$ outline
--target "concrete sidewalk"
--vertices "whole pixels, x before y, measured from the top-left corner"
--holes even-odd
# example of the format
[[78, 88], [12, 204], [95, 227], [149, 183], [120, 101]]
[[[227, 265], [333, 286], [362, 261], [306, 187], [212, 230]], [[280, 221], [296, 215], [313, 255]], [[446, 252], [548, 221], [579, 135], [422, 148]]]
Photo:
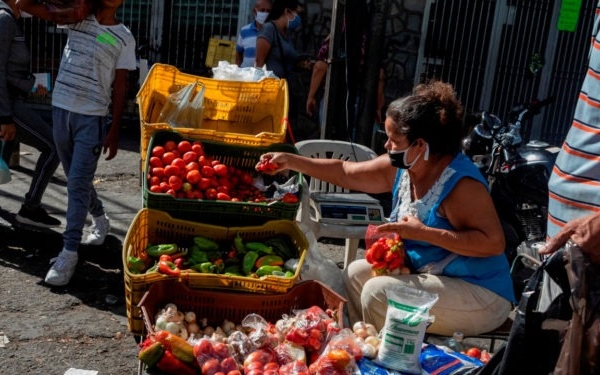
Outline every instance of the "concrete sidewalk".
[[[106, 212], [110, 218], [111, 230], [111, 235], [122, 241], [125, 237], [131, 221], [142, 206], [142, 198], [139, 169], [139, 125], [134, 122], [123, 128], [121, 132], [120, 148], [116, 157], [112, 160], [106, 162], [105, 155], [101, 156], [94, 183], [97, 191], [104, 204]], [[15, 216], [22, 204], [24, 195], [28, 191], [35, 164], [39, 155], [37, 150], [21, 143], [19, 166], [12, 169], [12, 182], [0, 186], [0, 231], [5, 234], [21, 230], [15, 226]], [[50, 230], [32, 234], [36, 236], [47, 236], [51, 241], [48, 245], [53, 249], [58, 245], [59, 252], [61, 244], [57, 244], [53, 240], [60, 236], [65, 228], [65, 218], [67, 202], [66, 189], [66, 178], [60, 165], [41, 202], [48, 213], [62, 221], [61, 227]], [[88, 214], [86, 226], [92, 222]]]

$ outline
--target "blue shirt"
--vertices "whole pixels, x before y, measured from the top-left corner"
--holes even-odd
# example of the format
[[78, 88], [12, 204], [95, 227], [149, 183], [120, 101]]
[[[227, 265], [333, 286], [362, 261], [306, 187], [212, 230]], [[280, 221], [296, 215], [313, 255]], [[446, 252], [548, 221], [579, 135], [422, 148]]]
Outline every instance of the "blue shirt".
[[246, 25], [241, 28], [237, 38], [236, 47], [236, 52], [243, 54], [243, 59], [239, 67], [253, 67], [255, 62], [256, 52], [256, 44], [257, 36], [259, 31], [254, 21]]
[[[494, 256], [484, 257], [472, 257], [459, 255], [443, 268], [442, 275], [460, 278], [470, 283], [478, 285], [490, 290], [514, 303], [515, 299], [508, 261], [504, 254]], [[447, 168], [452, 170], [452, 174], [445, 182], [437, 199], [425, 216], [422, 220], [425, 225], [435, 228], [451, 230], [456, 230], [447, 219], [437, 214], [440, 205], [462, 178], [473, 178], [488, 187], [478, 168], [463, 154], [459, 152]], [[429, 264], [440, 262], [453, 253], [443, 248], [422, 241], [402, 240], [414, 271]], [[403, 169], [399, 169], [394, 186], [393, 208], [389, 221], [397, 221], [401, 200], [398, 194]]]

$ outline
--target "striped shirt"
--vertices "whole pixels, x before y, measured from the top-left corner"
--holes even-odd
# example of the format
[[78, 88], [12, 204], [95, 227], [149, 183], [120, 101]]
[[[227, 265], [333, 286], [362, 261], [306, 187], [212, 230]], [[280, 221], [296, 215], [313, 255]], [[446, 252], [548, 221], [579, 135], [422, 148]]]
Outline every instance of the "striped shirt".
[[[600, 211], [600, 37], [596, 31], [591, 44], [588, 70], [584, 79], [575, 111], [572, 125], [558, 155], [549, 183], [549, 198], [547, 235], [552, 238], [567, 222]], [[594, 30], [598, 30], [600, 23], [600, 0], [597, 5], [595, 15]]]
[[112, 87], [116, 69], [136, 70], [135, 40], [128, 28], [122, 24], [112, 25], [100, 25], [93, 14], [89, 17], [78, 23], [62, 26], [68, 28], [68, 39], [64, 49], [62, 58], [52, 97], [52, 105], [76, 113], [94, 116], [107, 116], [112, 98]]
[[255, 62], [256, 52], [256, 43], [258, 31], [259, 31], [254, 21], [242, 27], [239, 32], [236, 44], [236, 51], [244, 56], [240, 67], [253, 67]]

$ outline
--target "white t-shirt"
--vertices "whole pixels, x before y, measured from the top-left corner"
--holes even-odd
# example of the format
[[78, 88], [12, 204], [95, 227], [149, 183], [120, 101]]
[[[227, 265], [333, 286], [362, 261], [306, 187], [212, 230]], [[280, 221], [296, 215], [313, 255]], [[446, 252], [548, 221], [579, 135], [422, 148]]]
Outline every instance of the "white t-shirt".
[[99, 24], [93, 14], [86, 19], [78, 23], [62, 26], [68, 28], [68, 39], [64, 49], [62, 58], [52, 97], [52, 105], [73, 112], [87, 115], [104, 116], [108, 115], [113, 83], [116, 69], [136, 70], [135, 40], [129, 29], [122, 24], [108, 26]]

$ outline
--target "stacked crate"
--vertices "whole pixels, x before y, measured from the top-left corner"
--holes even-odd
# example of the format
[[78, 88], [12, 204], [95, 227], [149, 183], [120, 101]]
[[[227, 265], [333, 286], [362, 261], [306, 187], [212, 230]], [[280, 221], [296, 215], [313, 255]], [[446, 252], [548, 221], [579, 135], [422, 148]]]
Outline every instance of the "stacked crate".
[[[168, 194], [154, 193], [149, 190], [147, 175], [149, 154], [155, 144], [164, 144], [168, 139], [177, 142], [184, 140], [201, 142], [207, 154], [213, 155], [226, 164], [251, 172], [263, 153], [271, 151], [298, 152], [294, 146], [284, 143], [288, 128], [287, 113], [288, 105], [287, 84], [285, 80], [267, 79], [257, 82], [243, 82], [218, 80], [186, 74], [169, 65], [155, 64], [150, 70], [137, 96], [140, 114], [141, 136], [140, 148], [144, 206], [134, 219], [125, 238], [122, 255], [123, 259], [128, 325], [132, 333], [142, 335], [145, 328], [140, 301], [145, 298], [145, 309], [152, 309], [147, 302], [156, 300], [148, 297], [152, 285], [176, 281], [195, 293], [202, 291], [209, 293], [240, 293], [236, 298], [251, 293], [256, 300], [274, 298], [284, 304], [289, 292], [298, 303], [297, 293], [292, 292], [299, 279], [301, 266], [308, 250], [308, 242], [294, 220], [299, 204], [277, 201], [269, 203], [239, 202], [178, 198]], [[200, 235], [215, 241], [229, 241], [239, 234], [247, 241], [257, 241], [281, 234], [289, 236], [298, 255], [299, 264], [293, 277], [264, 276], [260, 278], [219, 274], [184, 272], [178, 277], [164, 275], [156, 272], [135, 274], [127, 269], [128, 256], [139, 256], [149, 244], [170, 243]], [[201, 128], [173, 128], [168, 124], [158, 122], [159, 114], [169, 95], [194, 82], [200, 82], [204, 87], [204, 117]], [[302, 175], [293, 173], [289, 177], [296, 175], [299, 182]], [[165, 290], [156, 285], [155, 290]], [[319, 285], [318, 289], [328, 287]]]

